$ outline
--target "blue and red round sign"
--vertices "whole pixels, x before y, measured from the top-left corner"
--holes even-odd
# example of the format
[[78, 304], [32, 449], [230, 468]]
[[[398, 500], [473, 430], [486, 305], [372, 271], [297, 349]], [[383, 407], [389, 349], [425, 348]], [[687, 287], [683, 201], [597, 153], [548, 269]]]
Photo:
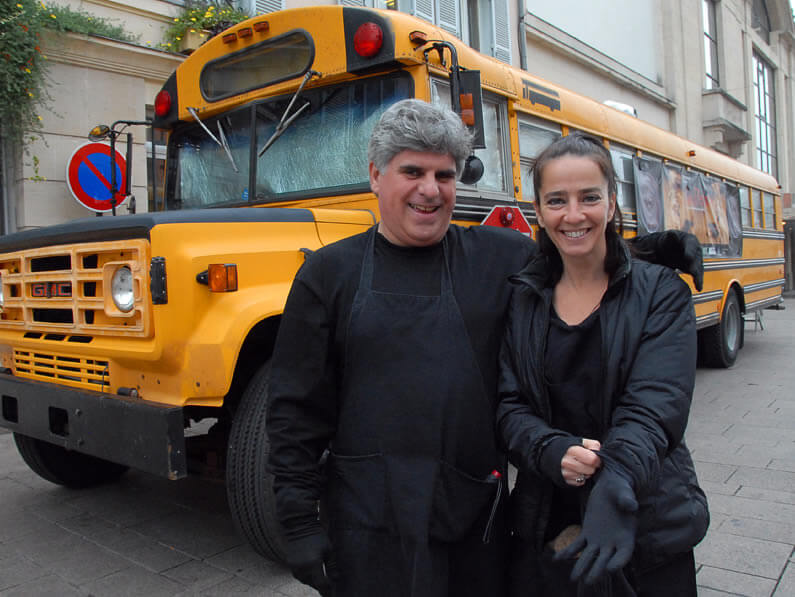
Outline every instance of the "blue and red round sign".
[[[85, 207], [96, 212], [106, 212], [112, 209], [111, 200], [111, 169], [110, 146], [104, 143], [90, 142], [79, 147], [74, 151], [67, 164], [66, 180], [70, 191], [77, 201]], [[116, 206], [120, 205], [126, 197], [126, 161], [119, 151], [115, 151], [115, 185], [117, 190], [115, 194]]]

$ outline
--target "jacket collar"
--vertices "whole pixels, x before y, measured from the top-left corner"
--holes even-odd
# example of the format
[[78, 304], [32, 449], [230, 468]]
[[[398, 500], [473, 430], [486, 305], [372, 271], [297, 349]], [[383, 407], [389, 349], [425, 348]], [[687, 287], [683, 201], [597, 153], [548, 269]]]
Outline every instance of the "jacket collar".
[[[544, 289], [554, 287], [554, 282], [551, 275], [547, 257], [538, 251], [523, 269], [509, 277], [509, 283], [519, 287], [526, 286], [541, 295]], [[627, 277], [631, 271], [632, 265], [631, 254], [627, 244], [622, 240], [620, 244], [619, 265], [608, 284], [608, 292], [616, 285]]]

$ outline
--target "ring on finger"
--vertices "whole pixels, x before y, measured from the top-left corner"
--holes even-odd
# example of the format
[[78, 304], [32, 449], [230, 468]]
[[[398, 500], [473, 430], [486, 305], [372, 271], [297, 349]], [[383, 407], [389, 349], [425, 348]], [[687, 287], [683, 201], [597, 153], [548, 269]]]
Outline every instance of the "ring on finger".
[[585, 476], [581, 475], [579, 475], [574, 479], [575, 483], [579, 484], [583, 484], [584, 483], [586, 479]]

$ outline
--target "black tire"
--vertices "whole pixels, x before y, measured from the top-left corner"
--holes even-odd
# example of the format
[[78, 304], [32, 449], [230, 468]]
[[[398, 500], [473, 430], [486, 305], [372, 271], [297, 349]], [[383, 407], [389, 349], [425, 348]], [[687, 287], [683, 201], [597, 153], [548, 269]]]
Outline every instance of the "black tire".
[[703, 364], [709, 367], [722, 368], [732, 367], [736, 360], [743, 341], [743, 321], [737, 294], [733, 290], [728, 293], [724, 306], [720, 324], [699, 331], [699, 352]]
[[234, 417], [230, 433], [227, 451], [226, 478], [227, 498], [232, 516], [238, 531], [260, 555], [278, 562], [284, 562], [284, 542], [281, 527], [277, 521], [273, 491], [273, 479], [266, 467], [270, 446], [266, 429], [266, 410], [268, 399], [268, 381], [270, 370], [270, 362], [266, 362], [254, 375], [244, 391]]
[[66, 449], [51, 443], [20, 434], [14, 432], [14, 439], [20, 454], [27, 465], [37, 474], [50, 482], [72, 488], [86, 488], [116, 481], [127, 471], [128, 467], [99, 458]]

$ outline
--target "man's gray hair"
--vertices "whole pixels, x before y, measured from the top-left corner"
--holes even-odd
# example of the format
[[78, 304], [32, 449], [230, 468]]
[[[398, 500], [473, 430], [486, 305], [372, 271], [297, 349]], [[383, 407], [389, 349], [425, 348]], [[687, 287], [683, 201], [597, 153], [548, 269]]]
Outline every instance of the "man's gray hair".
[[463, 123], [458, 115], [452, 110], [415, 99], [406, 99], [393, 104], [383, 114], [373, 130], [368, 147], [368, 160], [373, 163], [379, 172], [383, 172], [391, 160], [399, 153], [405, 150], [434, 153], [451, 156], [456, 164], [456, 174], [461, 175], [466, 158], [472, 154], [472, 134]]

